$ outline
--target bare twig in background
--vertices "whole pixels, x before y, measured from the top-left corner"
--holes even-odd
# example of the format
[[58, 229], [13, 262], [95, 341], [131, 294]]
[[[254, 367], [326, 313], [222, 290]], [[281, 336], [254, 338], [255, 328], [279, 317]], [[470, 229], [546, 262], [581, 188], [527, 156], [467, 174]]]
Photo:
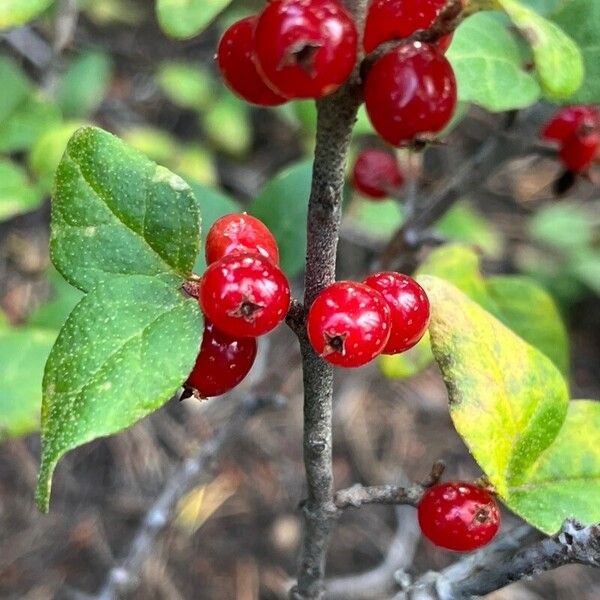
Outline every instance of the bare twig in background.
[[211, 474], [216, 460], [226, 446], [240, 431], [251, 416], [268, 407], [272, 407], [280, 402], [279, 397], [267, 397], [252, 394], [244, 398], [240, 404], [233, 412], [229, 420], [212, 439], [202, 446], [196, 454], [186, 459], [167, 481], [162, 492], [146, 514], [124, 560], [110, 571], [107, 580], [99, 594], [96, 596], [97, 600], [112, 600], [119, 597], [120, 592], [134, 586], [144, 563], [153, 550], [155, 540], [162, 530], [170, 523], [179, 500], [204, 477]]
[[51, 46], [32, 29], [27, 26], [9, 30], [0, 34], [0, 40], [4, 40], [8, 44], [20, 55], [27, 59], [30, 63], [41, 70], [47, 68], [53, 58], [54, 54]]
[[573, 520], [566, 520], [559, 533], [551, 537], [544, 537], [538, 532], [527, 526], [520, 527], [465, 559], [454, 564], [439, 573], [428, 573], [407, 589], [396, 596], [395, 600], [462, 600], [491, 593], [513, 582], [569, 564], [579, 564], [600, 567], [600, 525], [584, 526]]

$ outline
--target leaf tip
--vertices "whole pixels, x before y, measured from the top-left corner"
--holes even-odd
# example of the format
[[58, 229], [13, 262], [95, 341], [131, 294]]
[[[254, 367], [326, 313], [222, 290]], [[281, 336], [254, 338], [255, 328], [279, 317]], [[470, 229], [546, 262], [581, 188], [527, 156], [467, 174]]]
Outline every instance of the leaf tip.
[[51, 491], [53, 473], [57, 462], [56, 459], [51, 459], [44, 453], [42, 457], [42, 462], [40, 468], [35, 494], [35, 502], [38, 509], [41, 513], [47, 514], [49, 510]]

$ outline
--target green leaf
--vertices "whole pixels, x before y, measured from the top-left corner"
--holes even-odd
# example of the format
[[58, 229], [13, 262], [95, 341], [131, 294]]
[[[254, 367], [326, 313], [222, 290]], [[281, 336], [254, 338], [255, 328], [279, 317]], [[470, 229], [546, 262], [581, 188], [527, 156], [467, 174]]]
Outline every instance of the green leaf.
[[219, 98], [209, 110], [201, 113], [201, 121], [206, 134], [213, 143], [220, 149], [235, 156], [241, 156], [248, 151], [252, 142], [252, 132], [248, 104], [228, 93]]
[[36, 188], [30, 183], [24, 170], [17, 164], [9, 160], [0, 159], [0, 222], [16, 215], [25, 213], [34, 209], [38, 206], [42, 198]]
[[56, 337], [55, 332], [32, 328], [13, 329], [4, 326], [0, 331], [0, 440], [9, 437], [24, 435], [38, 429], [41, 400], [42, 379], [45, 362]]
[[157, 76], [159, 85], [167, 97], [175, 104], [184, 108], [200, 110], [211, 104], [214, 98], [214, 84], [213, 79], [209, 72], [201, 66], [184, 63], [168, 62], [161, 65]]
[[[207, 232], [214, 222], [219, 218], [228, 214], [241, 212], [242, 210], [240, 206], [237, 202], [215, 188], [190, 180], [189, 184], [198, 202], [203, 221], [203, 226]], [[194, 267], [194, 272], [198, 274], [203, 273], [206, 268], [205, 255], [205, 241], [203, 238], [201, 249]]]
[[54, 0], [2, 0], [0, 7], [0, 30], [19, 26], [24, 24], [36, 17], [52, 4]]
[[191, 273], [199, 249], [200, 237], [200, 218], [196, 201], [188, 185], [179, 177], [133, 150], [117, 138], [97, 128], [83, 128], [73, 135], [58, 169], [53, 200], [50, 249], [54, 264], [68, 281], [85, 291], [116, 274], [138, 274], [155, 276], [175, 284]]
[[0, 85], [3, 92], [0, 96], [0, 124], [2, 124], [23, 101], [30, 95], [33, 90], [33, 86], [29, 80], [23, 73], [13, 60], [0, 55]]
[[130, 426], [165, 403], [177, 390], [192, 368], [202, 338], [202, 318], [197, 301], [186, 297], [177, 289], [155, 277], [133, 276], [117, 277], [96, 286], [77, 306], [68, 318], [48, 358], [43, 383], [42, 426], [42, 463], [39, 476], [36, 500], [40, 510], [48, 511], [52, 475], [58, 459], [68, 451], [94, 439], [112, 434]]
[[292, 166], [279, 173], [276, 177], [267, 183], [249, 207], [248, 212], [263, 221], [274, 235], [279, 245], [281, 266], [290, 278], [296, 276], [303, 270], [306, 251], [306, 230], [308, 203], [310, 193], [312, 173], [312, 163], [308, 161], [303, 161]]
[[94, 113], [106, 95], [111, 76], [111, 61], [109, 56], [103, 52], [91, 50], [83, 53], [71, 62], [60, 83], [57, 93], [57, 101], [62, 110], [64, 116], [71, 118], [84, 117]]
[[497, 318], [525, 341], [532, 345], [549, 357], [566, 377], [569, 370], [569, 342], [565, 326], [558, 310], [550, 295], [531, 278], [516, 276], [498, 276], [486, 279], [481, 274], [479, 257], [471, 248], [460, 245], [451, 245], [438, 248], [432, 252], [419, 268], [418, 273], [432, 275], [447, 280]]
[[[539, 351], [526, 343], [499, 321], [449, 283], [434, 277], [424, 276], [419, 279], [428, 293], [432, 310], [429, 330], [434, 355], [443, 375], [448, 390], [450, 413], [456, 429], [500, 495], [511, 508], [510, 489], [516, 483], [522, 484], [540, 456], [554, 441], [565, 419], [568, 405], [568, 391], [565, 381], [551, 361]], [[544, 523], [533, 514], [531, 523], [545, 530]]]
[[600, 433], [600, 402], [587, 400], [570, 401], [567, 417], [555, 441], [541, 454], [533, 465], [517, 479], [510, 482], [505, 499], [509, 507], [527, 521], [548, 534], [557, 532], [566, 518], [575, 518], [585, 524], [592, 524], [600, 522], [600, 448], [598, 444]]
[[456, 31], [447, 55], [454, 68], [458, 84], [459, 101], [475, 103], [493, 112], [498, 112], [526, 107], [536, 102], [541, 94], [536, 78], [524, 70], [525, 60], [517, 41], [497, 14], [487, 11], [474, 14], [463, 21]]
[[35, 141], [42, 133], [60, 122], [60, 112], [54, 104], [44, 99], [31, 96], [20, 103], [6, 119], [0, 122], [0, 152], [15, 152], [29, 149]]
[[379, 365], [383, 374], [390, 379], [407, 379], [417, 374], [425, 369], [433, 360], [433, 356], [430, 347], [430, 338], [427, 332], [422, 339], [413, 347], [406, 351], [395, 355], [381, 355], [379, 358]]
[[189, 181], [193, 180], [206, 185], [214, 185], [218, 179], [213, 154], [206, 148], [197, 144], [192, 144], [182, 148], [180, 152], [170, 161], [170, 165], [173, 170]]
[[232, 0], [157, 0], [156, 8], [159, 24], [168, 35], [178, 39], [187, 39], [198, 34], [209, 25], [212, 20], [230, 4]]
[[538, 78], [544, 93], [551, 98], [567, 98], [571, 96], [581, 87], [584, 77], [584, 67], [582, 54], [577, 45], [557, 24], [544, 18], [531, 9], [523, 5], [516, 0], [498, 0], [513, 22], [531, 45]]
[[52, 291], [50, 300], [38, 308], [29, 316], [28, 323], [31, 326], [59, 331], [64, 324], [73, 308], [76, 306], [83, 296], [82, 292], [70, 284], [54, 269], [50, 269], [47, 276]]
[[568, 34], [579, 46], [583, 55], [585, 71], [585, 81], [576, 93], [568, 100], [572, 103], [600, 103], [600, 3], [596, 0], [573, 0], [565, 2], [557, 12], [552, 15], [552, 20]]

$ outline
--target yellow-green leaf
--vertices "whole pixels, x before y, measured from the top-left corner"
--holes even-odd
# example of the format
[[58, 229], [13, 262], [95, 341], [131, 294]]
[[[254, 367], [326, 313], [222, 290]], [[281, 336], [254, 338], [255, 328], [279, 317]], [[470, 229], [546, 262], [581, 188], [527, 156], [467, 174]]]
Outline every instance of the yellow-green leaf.
[[178, 39], [186, 39], [195, 36], [208, 26], [213, 19], [230, 4], [232, 0], [157, 0], [156, 9], [159, 23], [164, 31], [169, 35]]
[[36, 17], [53, 3], [54, 0], [3, 0], [0, 4], [0, 30], [19, 26], [24, 24]]

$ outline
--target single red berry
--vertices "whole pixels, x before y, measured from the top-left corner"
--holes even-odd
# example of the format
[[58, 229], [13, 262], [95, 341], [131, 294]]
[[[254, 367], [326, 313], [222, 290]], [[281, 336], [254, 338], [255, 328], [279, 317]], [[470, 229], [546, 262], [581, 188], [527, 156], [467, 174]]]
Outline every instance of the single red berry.
[[430, 313], [430, 304], [424, 289], [412, 278], [406, 275], [395, 272], [380, 272], [367, 277], [364, 283], [381, 293], [391, 308], [391, 331], [389, 339], [383, 351], [384, 354], [394, 354], [403, 352], [414, 346], [423, 336], [429, 323]]
[[226, 215], [220, 218], [211, 226], [206, 239], [206, 263], [210, 264], [229, 254], [241, 254], [256, 253], [268, 259], [276, 265], [279, 261], [279, 252], [276, 240], [266, 225], [259, 220], [245, 213]]
[[460, 482], [446, 482], [434, 485], [426, 491], [418, 507], [418, 521], [423, 534], [436, 545], [451, 550], [463, 552], [474, 550], [489, 543], [497, 533], [500, 525], [500, 514], [498, 506], [492, 495], [487, 491], [470, 483]]
[[365, 196], [372, 199], [379, 199], [384, 198], [403, 184], [404, 180], [394, 156], [388, 152], [377, 149], [365, 149], [360, 152], [353, 167], [352, 182], [355, 189]]
[[367, 363], [380, 354], [388, 340], [390, 333], [390, 308], [379, 292], [363, 284], [349, 281], [339, 281], [323, 290], [315, 300], [309, 310], [307, 326], [309, 340], [315, 351], [327, 361], [333, 364], [345, 367], [357, 367]]
[[226, 256], [208, 266], [200, 284], [199, 302], [205, 315], [218, 329], [235, 337], [256, 337], [267, 333], [277, 326], [286, 316], [290, 302], [290, 290], [288, 282], [282, 271], [268, 259], [255, 254], [235, 254]]
[[255, 30], [255, 53], [259, 70], [275, 91], [288, 98], [320, 98], [333, 92], [347, 80], [353, 70], [357, 56], [357, 32], [353, 19], [337, 0], [273, 0], [268, 4], [259, 17]]
[[256, 17], [252, 16], [241, 20], [230, 26], [223, 35], [219, 44], [216, 56], [217, 61], [223, 80], [232, 91], [245, 100], [256, 105], [269, 106], [275, 106], [284, 103], [286, 99], [270, 89], [258, 72], [254, 60], [254, 45], [253, 36]]
[[550, 121], [546, 124], [541, 133], [542, 138], [560, 142], [564, 142], [573, 134], [580, 130], [595, 129], [600, 128], [600, 114], [596, 108], [592, 106], [578, 105], [563, 108], [558, 111]]
[[447, 59], [430, 45], [414, 42], [392, 50], [376, 61], [367, 75], [364, 88], [365, 106], [372, 124], [380, 136], [394, 146], [404, 145], [415, 139], [441, 131], [449, 122], [456, 106], [457, 94], [456, 82], [452, 68]]
[[561, 160], [568, 170], [576, 173], [586, 171], [592, 164], [599, 154], [600, 142], [600, 130], [592, 130], [584, 133], [574, 133], [565, 140], [560, 150], [559, 155]]
[[[447, 4], [447, 0], [374, 0], [369, 6], [365, 23], [364, 38], [364, 48], [366, 53], [370, 53], [383, 43], [394, 40], [401, 40], [410, 36], [418, 30], [430, 29], [438, 15]], [[445, 52], [445, 48], [440, 50]]]
[[235, 338], [218, 330], [210, 321], [206, 320], [204, 332], [200, 350], [195, 365], [186, 382], [185, 386], [193, 389], [200, 397], [205, 398], [221, 395], [227, 392], [236, 386], [246, 377], [254, 362], [257, 351], [256, 338]]

